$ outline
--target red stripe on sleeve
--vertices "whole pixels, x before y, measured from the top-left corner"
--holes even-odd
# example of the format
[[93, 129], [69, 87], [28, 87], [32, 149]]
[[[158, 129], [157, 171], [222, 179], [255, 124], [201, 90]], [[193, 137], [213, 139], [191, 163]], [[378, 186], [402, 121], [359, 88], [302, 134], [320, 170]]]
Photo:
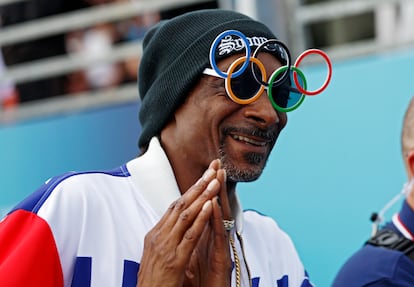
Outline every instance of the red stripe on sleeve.
[[6, 217], [0, 224], [0, 286], [6, 286], [21, 287], [25, 286], [40, 287], [58, 287], [63, 286], [63, 276], [57, 249], [52, 232], [47, 222], [33, 213], [23, 210], [17, 210]]

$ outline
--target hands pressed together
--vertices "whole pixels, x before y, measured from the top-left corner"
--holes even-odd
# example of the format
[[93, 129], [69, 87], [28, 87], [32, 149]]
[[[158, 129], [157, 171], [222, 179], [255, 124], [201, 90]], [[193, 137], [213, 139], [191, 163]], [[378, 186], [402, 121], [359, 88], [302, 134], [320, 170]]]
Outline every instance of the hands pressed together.
[[228, 234], [223, 225], [223, 219], [231, 219], [231, 212], [226, 187], [226, 174], [219, 160], [213, 160], [201, 178], [182, 195], [179, 199], [172, 203], [162, 218], [145, 237], [144, 250], [139, 270], [137, 287], [201, 286], [208, 287], [214, 286], [219, 287], [229, 287], [231, 283], [231, 273], [232, 267], [228, 239]]

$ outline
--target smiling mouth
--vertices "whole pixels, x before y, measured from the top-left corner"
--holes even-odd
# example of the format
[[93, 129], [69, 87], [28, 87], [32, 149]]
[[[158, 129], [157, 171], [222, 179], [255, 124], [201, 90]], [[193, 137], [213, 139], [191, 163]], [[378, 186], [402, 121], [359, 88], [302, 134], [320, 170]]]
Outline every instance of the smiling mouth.
[[230, 136], [237, 141], [243, 142], [251, 145], [263, 147], [269, 142], [265, 140], [260, 140], [254, 139], [247, 137], [239, 135], [233, 134]]

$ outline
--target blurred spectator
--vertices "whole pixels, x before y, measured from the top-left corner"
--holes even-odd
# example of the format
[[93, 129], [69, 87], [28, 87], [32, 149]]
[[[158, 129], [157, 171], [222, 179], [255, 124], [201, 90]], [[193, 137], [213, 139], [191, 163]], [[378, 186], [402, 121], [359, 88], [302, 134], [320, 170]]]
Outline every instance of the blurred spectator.
[[161, 18], [160, 13], [156, 11], [152, 11], [150, 12], [146, 12], [133, 18], [122, 21], [117, 25], [118, 29], [123, 41], [133, 41], [142, 39], [145, 34], [149, 28], [159, 22]]
[[[18, 94], [14, 84], [10, 81], [2, 80], [4, 81], [0, 81], [0, 105], [3, 109], [7, 109], [16, 106], [18, 102]], [[0, 50], [0, 78], [2, 78], [2, 75], [6, 68], [4, 62], [2, 54]]]
[[[69, 53], [75, 54], [87, 60], [98, 60], [103, 58], [111, 52], [111, 48], [117, 40], [118, 36], [116, 28], [113, 24], [100, 24], [84, 30], [72, 32], [67, 35], [66, 46]], [[123, 73], [121, 65], [116, 63], [99, 63], [101, 64], [92, 65], [83, 71], [79, 71], [74, 73], [69, 76], [69, 81], [67, 87], [67, 93], [75, 93], [87, 90], [103, 89], [119, 85], [123, 79]], [[81, 81], [81, 84], [76, 81]]]
[[[30, 41], [13, 44], [2, 47], [6, 66], [10, 66], [70, 53], [90, 61], [102, 59], [109, 53], [114, 45], [125, 42], [141, 40], [148, 29], [162, 19], [172, 17], [193, 10], [218, 7], [217, 1], [209, 1], [201, 4], [194, 4], [174, 9], [167, 10], [160, 12], [156, 11], [146, 12], [131, 18], [111, 23], [103, 23], [82, 29], [70, 31], [64, 34], [50, 36]], [[110, 62], [91, 65], [87, 68], [64, 75], [58, 75], [44, 79], [16, 84], [14, 91], [14, 102], [25, 102], [68, 94], [75, 94], [92, 90], [97, 90], [111, 88], [121, 84], [136, 81], [139, 62], [138, 52], [136, 57], [128, 58], [115, 63]], [[97, 5], [102, 5], [114, 2], [131, 1], [129, 0], [26, 0], [21, 2], [0, 6], [0, 16], [4, 26], [8, 26], [53, 15], [69, 12]]]
[[[79, 30], [68, 33], [66, 37], [66, 48], [68, 53], [83, 57], [89, 60], [96, 60], [104, 58], [107, 54], [111, 53], [111, 48], [115, 45], [120, 43], [141, 40], [148, 29], [152, 26], [160, 21], [160, 15], [158, 11], [146, 12], [132, 18], [110, 23], [95, 25], [86, 29]], [[84, 70], [70, 74], [66, 93], [73, 94], [90, 90], [105, 89], [117, 86], [124, 83], [136, 81], [139, 61], [138, 52], [136, 57], [129, 58], [115, 63], [101, 63], [90, 67]]]
[[[10, 4], [0, 7], [0, 13], [2, 21], [2, 26], [4, 27], [48, 16], [71, 11], [88, 6], [83, 0], [52, 0], [29, 0]], [[65, 47], [64, 35], [55, 35], [30, 41], [13, 44], [2, 47], [5, 64], [9, 66], [46, 58], [63, 54], [66, 52]], [[56, 76], [50, 78], [16, 84], [16, 88], [18, 92], [20, 102], [25, 102], [64, 94], [65, 76]]]
[[[150, 27], [158, 23], [161, 19], [160, 13], [157, 11], [152, 11], [150, 12], [146, 12], [133, 18], [122, 21], [117, 25], [120, 36], [120, 41], [126, 42], [133, 41], [141, 40]], [[139, 63], [139, 58], [137, 54], [137, 57], [125, 59], [122, 63], [124, 72], [124, 82], [135, 82], [137, 78], [138, 67]]]

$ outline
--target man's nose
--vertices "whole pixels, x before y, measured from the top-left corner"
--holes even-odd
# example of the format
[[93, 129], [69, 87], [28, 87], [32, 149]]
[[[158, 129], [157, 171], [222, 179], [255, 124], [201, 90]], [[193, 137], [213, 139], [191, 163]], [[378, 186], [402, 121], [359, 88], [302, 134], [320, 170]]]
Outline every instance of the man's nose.
[[264, 127], [264, 128], [268, 126], [280, 123], [281, 119], [280, 115], [278, 113], [274, 108], [269, 98], [266, 90], [265, 89], [257, 100], [249, 104], [247, 104], [244, 110], [244, 114], [246, 117], [254, 120]]

